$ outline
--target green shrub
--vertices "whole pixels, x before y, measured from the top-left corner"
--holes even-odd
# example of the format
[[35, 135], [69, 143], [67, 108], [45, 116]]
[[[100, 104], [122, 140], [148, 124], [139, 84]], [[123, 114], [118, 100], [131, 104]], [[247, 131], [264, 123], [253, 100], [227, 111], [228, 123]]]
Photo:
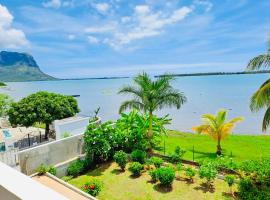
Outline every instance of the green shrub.
[[148, 160], [150, 164], [152, 164], [157, 168], [162, 167], [160, 166], [164, 163], [163, 159], [155, 156], [152, 157]]
[[131, 171], [131, 173], [135, 176], [140, 176], [141, 172], [143, 169], [143, 165], [141, 163], [137, 162], [134, 162], [130, 164], [129, 171]]
[[132, 161], [134, 162], [138, 162], [142, 164], [146, 163], [145, 162], [146, 156], [146, 152], [141, 150], [137, 150], [139, 149], [132, 151], [131, 156]]
[[261, 200], [270, 199], [270, 159], [268, 158], [263, 158], [265, 159], [257, 160], [250, 160], [242, 163], [240, 167], [243, 172], [243, 176], [240, 180], [238, 188], [240, 198], [244, 200]]
[[149, 171], [149, 175], [151, 176], [153, 182], [156, 182], [158, 179], [158, 172], [156, 168], [155, 170], [153, 170]]
[[83, 185], [82, 190], [87, 193], [95, 197], [96, 196], [99, 194], [103, 186], [103, 184], [100, 180], [93, 178], [95, 179], [92, 179], [88, 182]]
[[218, 172], [215, 165], [211, 163], [207, 163], [209, 164], [202, 165], [200, 166], [199, 173], [200, 178], [203, 179], [205, 178], [207, 182], [206, 182], [208, 186], [210, 186], [212, 182], [216, 177]]
[[55, 176], [57, 171], [56, 172], [56, 168], [53, 166], [49, 166], [47, 170], [47, 172], [48, 172], [53, 175]]
[[188, 178], [189, 176], [190, 181], [193, 182], [193, 178], [196, 174], [195, 168], [194, 170], [192, 167], [188, 167], [187, 169], [186, 167], [185, 173]]
[[227, 183], [229, 187], [232, 187], [235, 183], [235, 176], [233, 175], [226, 175], [224, 179], [226, 183]]
[[71, 176], [65, 176], [61, 178], [63, 181], [67, 182], [71, 180], [72, 179], [74, 178]]
[[184, 155], [186, 151], [182, 149], [181, 149], [178, 145], [175, 149], [174, 153], [170, 155], [170, 161], [173, 163], [177, 163], [181, 161], [183, 156]]
[[76, 161], [71, 163], [68, 167], [67, 170], [67, 174], [71, 176], [76, 177], [84, 171], [85, 167], [85, 163], [81, 160], [76, 160]]
[[183, 164], [180, 162], [178, 163], [177, 163], [176, 167], [176, 171], [182, 171], [184, 168]]
[[157, 179], [160, 181], [161, 185], [168, 186], [170, 186], [174, 180], [175, 178], [175, 172], [173, 168], [169, 167], [162, 167], [157, 169], [156, 170], [157, 175]]
[[122, 170], [125, 170], [125, 167], [128, 161], [128, 157], [126, 153], [124, 151], [120, 150], [121, 151], [116, 152], [114, 156], [114, 159], [115, 161], [119, 166]]
[[42, 164], [37, 168], [36, 172], [37, 170], [38, 175], [42, 175], [47, 173], [48, 171], [48, 167], [46, 165]]

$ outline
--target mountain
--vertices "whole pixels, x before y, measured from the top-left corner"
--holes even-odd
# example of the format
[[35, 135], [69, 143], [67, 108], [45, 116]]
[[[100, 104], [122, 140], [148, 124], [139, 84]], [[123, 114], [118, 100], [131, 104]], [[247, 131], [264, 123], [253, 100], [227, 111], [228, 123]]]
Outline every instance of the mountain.
[[11, 81], [38, 81], [51, 80], [55, 80], [57, 79], [53, 77], [46, 74], [41, 71], [38, 65], [32, 56], [26, 53], [10, 52], [5, 51], [1, 51], [0, 54], [0, 81], [8, 82]]

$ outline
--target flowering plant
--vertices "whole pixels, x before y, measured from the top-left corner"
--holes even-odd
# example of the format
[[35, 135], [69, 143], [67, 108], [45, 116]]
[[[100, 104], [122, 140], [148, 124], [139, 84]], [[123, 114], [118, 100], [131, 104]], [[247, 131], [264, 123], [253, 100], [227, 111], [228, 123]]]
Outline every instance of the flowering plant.
[[102, 185], [103, 185], [101, 181], [97, 179], [91, 179], [91, 180], [83, 185], [82, 190], [87, 193], [93, 196], [97, 196], [101, 190], [102, 189]]

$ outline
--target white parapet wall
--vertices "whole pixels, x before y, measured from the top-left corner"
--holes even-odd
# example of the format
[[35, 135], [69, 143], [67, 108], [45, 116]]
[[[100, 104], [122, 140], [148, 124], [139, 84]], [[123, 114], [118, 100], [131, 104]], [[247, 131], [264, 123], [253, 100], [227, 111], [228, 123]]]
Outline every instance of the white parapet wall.
[[56, 165], [60, 163], [62, 163], [71, 159], [75, 159], [79, 157], [83, 152], [83, 134], [81, 134], [58, 140], [48, 143], [35, 147], [25, 150], [21, 151], [18, 153], [18, 157], [21, 169], [22, 172], [28, 175], [35, 173], [37, 168], [42, 164], [49, 165]]
[[35, 181], [29, 177], [4, 164], [0, 162], [0, 199], [3, 200], [35, 200], [33, 199], [42, 200], [68, 200], [67, 198], [47, 187]]
[[[60, 120], [55, 120], [53, 124], [53, 126], [56, 136], [56, 140], [58, 140], [63, 138], [66, 136], [70, 136], [79, 135], [84, 133], [89, 123], [90, 117], [86, 117], [76, 116], [74, 117], [72, 117]], [[91, 123], [97, 123], [101, 120], [99, 118], [97, 121]]]

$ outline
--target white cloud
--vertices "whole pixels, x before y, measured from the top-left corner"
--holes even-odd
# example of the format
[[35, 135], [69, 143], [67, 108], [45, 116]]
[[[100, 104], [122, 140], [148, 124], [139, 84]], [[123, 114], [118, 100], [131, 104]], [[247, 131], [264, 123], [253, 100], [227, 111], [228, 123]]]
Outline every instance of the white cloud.
[[212, 9], [213, 5], [210, 1], [206, 0], [195, 0], [194, 3], [195, 6], [200, 5], [198, 6], [203, 6], [206, 12], [208, 12]]
[[50, 0], [46, 2], [43, 2], [42, 5], [46, 8], [52, 8], [57, 9], [61, 7], [73, 7], [74, 5], [74, 0], [68, 0], [64, 1], [60, 0]]
[[107, 24], [103, 26], [94, 26], [86, 28], [85, 31], [87, 33], [103, 33], [110, 32], [116, 30], [116, 23], [109, 23], [111, 24]]
[[70, 40], [73, 40], [77, 37], [75, 35], [71, 34], [69, 35], [68, 36], [69, 41]]
[[99, 43], [99, 41], [96, 37], [92, 36], [88, 36], [87, 38], [89, 43], [91, 44], [95, 44]]
[[126, 23], [130, 21], [132, 19], [130, 17], [126, 16], [124, 17], [122, 17], [121, 20], [122, 23]]
[[12, 27], [13, 17], [5, 6], [2, 6], [0, 3], [0, 48], [18, 48], [22, 46], [26, 46], [29, 42], [27, 40], [23, 31]]
[[192, 10], [191, 8], [187, 7], [182, 7], [175, 10], [170, 14], [160, 11], [155, 12], [151, 10], [151, 8], [147, 5], [139, 5], [134, 8], [134, 13], [131, 21], [131, 18], [129, 19], [130, 23], [127, 30], [126, 29], [122, 30], [118, 30], [113, 33], [113, 37], [105, 39], [104, 43], [108, 44], [114, 48], [117, 49], [124, 45], [131, 43], [132, 41], [155, 36], [161, 34], [164, 30], [166, 26], [179, 22], [185, 18]]
[[97, 10], [98, 11], [101, 13], [105, 13], [109, 10], [110, 6], [108, 3], [98, 3], [93, 5]]
[[52, 0], [42, 3], [43, 6], [47, 8], [56, 8], [54, 9], [60, 8], [62, 4], [61, 0]]

